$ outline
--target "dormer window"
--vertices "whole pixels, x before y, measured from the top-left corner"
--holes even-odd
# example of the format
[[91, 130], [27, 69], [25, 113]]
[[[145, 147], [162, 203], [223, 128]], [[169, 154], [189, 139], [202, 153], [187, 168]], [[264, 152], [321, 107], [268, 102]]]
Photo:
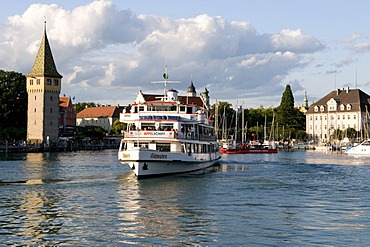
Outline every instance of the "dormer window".
[[345, 105], [343, 104], [340, 105], [340, 109], [341, 111], [345, 110]]
[[320, 106], [320, 110], [321, 112], [325, 111], [325, 107], [324, 106]]
[[348, 109], [346, 110], [351, 110], [351, 108], [352, 108], [350, 104], [347, 104], [346, 108]]
[[331, 98], [327, 103], [328, 111], [337, 111], [338, 103], [338, 101], [333, 98]]
[[318, 112], [319, 108], [318, 106], [315, 106], [314, 109], [315, 112]]

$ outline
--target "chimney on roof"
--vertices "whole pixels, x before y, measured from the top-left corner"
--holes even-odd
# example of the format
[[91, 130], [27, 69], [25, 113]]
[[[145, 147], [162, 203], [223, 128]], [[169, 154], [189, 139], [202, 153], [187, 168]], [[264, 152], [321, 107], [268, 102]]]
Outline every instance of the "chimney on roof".
[[346, 93], [349, 93], [349, 87], [346, 87]]
[[337, 91], [337, 95], [339, 95], [341, 91], [338, 87]]

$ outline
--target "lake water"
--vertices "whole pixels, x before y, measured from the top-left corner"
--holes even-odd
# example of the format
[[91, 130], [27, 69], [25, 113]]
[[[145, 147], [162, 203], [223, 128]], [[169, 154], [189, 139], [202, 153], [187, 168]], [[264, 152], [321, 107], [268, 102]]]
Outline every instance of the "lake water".
[[137, 180], [127, 166], [121, 165], [117, 160], [116, 150], [90, 152], [10, 154], [0, 154], [0, 246], [8, 246], [204, 246], [364, 246], [370, 244], [370, 158], [358, 158], [345, 155], [310, 151], [280, 152], [276, 154], [255, 154], [223, 156], [220, 165], [204, 173], [181, 175], [151, 179]]

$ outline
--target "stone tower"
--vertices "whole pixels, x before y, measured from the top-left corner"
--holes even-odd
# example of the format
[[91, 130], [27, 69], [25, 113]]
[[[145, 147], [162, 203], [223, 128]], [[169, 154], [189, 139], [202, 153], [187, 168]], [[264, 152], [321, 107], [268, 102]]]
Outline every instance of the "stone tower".
[[44, 27], [44, 32], [39, 49], [32, 68], [28, 75], [26, 75], [27, 79], [28, 107], [27, 136], [27, 142], [42, 144], [46, 147], [58, 143], [59, 121], [59, 96], [61, 89], [61, 82], [62, 76], [57, 71], [49, 43], [46, 32], [46, 21]]

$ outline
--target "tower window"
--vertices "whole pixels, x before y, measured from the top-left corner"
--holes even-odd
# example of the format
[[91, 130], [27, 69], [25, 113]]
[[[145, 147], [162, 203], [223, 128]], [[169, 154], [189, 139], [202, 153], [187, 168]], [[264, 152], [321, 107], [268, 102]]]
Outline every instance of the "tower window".
[[36, 97], [35, 95], [35, 99], [36, 101]]
[[50, 96], [50, 101], [53, 101], [53, 96]]
[[40, 85], [40, 79], [37, 79], [36, 83], [38, 84], [36, 85]]
[[50, 122], [50, 126], [52, 126], [53, 125], [51, 120]]
[[34, 112], [36, 112], [36, 108], [34, 108]]
[[59, 82], [58, 83], [58, 79], [54, 79], [54, 86], [58, 86]]
[[30, 79], [30, 85], [33, 85], [34, 81], [33, 79]]
[[49, 78], [47, 78], [47, 85], [51, 85], [52, 80]]
[[50, 113], [52, 113], [53, 112], [51, 107], [50, 109]]

